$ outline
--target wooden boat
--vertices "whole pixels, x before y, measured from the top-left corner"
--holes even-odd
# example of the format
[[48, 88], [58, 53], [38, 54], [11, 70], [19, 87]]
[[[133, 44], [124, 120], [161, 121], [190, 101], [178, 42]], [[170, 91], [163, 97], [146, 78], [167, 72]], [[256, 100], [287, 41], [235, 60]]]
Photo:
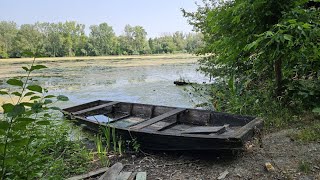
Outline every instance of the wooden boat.
[[136, 138], [141, 148], [157, 150], [222, 150], [224, 149], [239, 150], [244, 148], [244, 144], [253, 137], [255, 129], [261, 129], [263, 125], [263, 119], [247, 116], [243, 116], [205, 110], [172, 107], [133, 103], [98, 100], [84, 104], [64, 109], [63, 112], [68, 119], [73, 119], [76, 124], [82, 125], [86, 128], [92, 131], [98, 132], [100, 127], [108, 125], [115, 128], [118, 135], [125, 139], [129, 139]]

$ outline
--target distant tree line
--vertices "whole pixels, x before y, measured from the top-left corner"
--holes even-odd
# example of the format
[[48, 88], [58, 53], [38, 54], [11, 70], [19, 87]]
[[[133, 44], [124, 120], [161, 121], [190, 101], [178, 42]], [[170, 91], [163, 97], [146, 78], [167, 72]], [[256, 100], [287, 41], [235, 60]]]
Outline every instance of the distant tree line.
[[112, 27], [105, 23], [90, 26], [90, 31], [89, 35], [85, 35], [85, 25], [73, 21], [69, 21], [56, 23], [38, 22], [34, 24], [24, 24], [19, 27], [15, 22], [9, 21], [0, 21], [0, 58], [23, 57], [27, 56], [22, 52], [30, 52], [39, 54], [50, 57], [79, 56], [92, 56], [115, 55], [128, 55], [151, 54], [171, 53], [180, 52], [193, 52], [203, 45], [201, 33], [190, 33], [186, 34], [181, 32], [177, 32], [170, 34], [165, 34], [159, 37], [147, 39], [147, 33], [142, 26], [134, 26], [126, 25], [123, 34], [117, 37]]

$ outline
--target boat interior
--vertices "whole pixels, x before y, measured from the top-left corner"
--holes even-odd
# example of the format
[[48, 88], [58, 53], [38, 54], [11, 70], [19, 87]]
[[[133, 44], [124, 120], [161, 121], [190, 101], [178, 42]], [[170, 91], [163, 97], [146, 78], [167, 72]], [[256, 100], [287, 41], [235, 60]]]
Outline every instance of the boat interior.
[[208, 135], [227, 135], [235, 131], [253, 120], [255, 118], [248, 116], [240, 116], [206, 110], [181, 108], [145, 104], [98, 100], [96, 101], [65, 109], [63, 110], [72, 114], [72, 115], [88, 119], [88, 120], [104, 124], [108, 124], [113, 127], [131, 130], [140, 131], [138, 130], [169, 134], [190, 134], [197, 135], [195, 134]]

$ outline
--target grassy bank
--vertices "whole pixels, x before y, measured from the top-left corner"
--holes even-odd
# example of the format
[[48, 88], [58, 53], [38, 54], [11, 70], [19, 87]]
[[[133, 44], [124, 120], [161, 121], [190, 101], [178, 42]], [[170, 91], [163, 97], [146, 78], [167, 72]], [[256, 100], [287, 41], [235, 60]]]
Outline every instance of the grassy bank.
[[[187, 53], [183, 54], [166, 54], [146, 55], [127, 55], [99, 56], [93, 56], [73, 57], [45, 57], [37, 58], [37, 61], [42, 61], [46, 60], [51, 61], [64, 61], [83, 60], [117, 60], [124, 59], [122, 60], [135, 59], [147, 60], [162, 59], [178, 59], [193, 58], [197, 58], [197, 56], [190, 54], [185, 54]], [[8, 59], [0, 59], [0, 62], [29, 62], [33, 60], [33, 58], [12, 58]]]

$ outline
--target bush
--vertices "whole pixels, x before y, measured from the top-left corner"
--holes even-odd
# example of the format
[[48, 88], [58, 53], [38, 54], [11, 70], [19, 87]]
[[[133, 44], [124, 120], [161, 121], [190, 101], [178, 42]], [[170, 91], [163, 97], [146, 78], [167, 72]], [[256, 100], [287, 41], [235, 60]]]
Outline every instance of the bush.
[[[31, 67], [22, 67], [28, 74], [26, 78], [18, 79], [14, 78], [7, 80], [7, 84], [12, 86], [16, 91], [12, 92], [1, 90], [0, 95], [13, 97], [16, 96], [18, 100], [14, 103], [6, 103], [1, 106], [4, 114], [0, 114], [0, 171], [1, 179], [35, 179], [51, 177], [61, 178], [78, 170], [77, 166], [86, 169], [88, 165], [84, 162], [88, 161], [87, 152], [81, 146], [79, 141], [71, 141], [69, 135], [70, 128], [63, 120], [53, 120], [53, 110], [60, 109], [56, 107], [52, 107], [52, 104], [57, 101], [68, 101], [67, 97], [61, 95], [57, 96], [50, 95], [46, 89], [36, 84], [30, 80], [30, 73], [36, 70], [47, 68], [43, 65], [35, 65], [33, 60]], [[24, 99], [28, 99], [28, 101], [21, 101]]]

